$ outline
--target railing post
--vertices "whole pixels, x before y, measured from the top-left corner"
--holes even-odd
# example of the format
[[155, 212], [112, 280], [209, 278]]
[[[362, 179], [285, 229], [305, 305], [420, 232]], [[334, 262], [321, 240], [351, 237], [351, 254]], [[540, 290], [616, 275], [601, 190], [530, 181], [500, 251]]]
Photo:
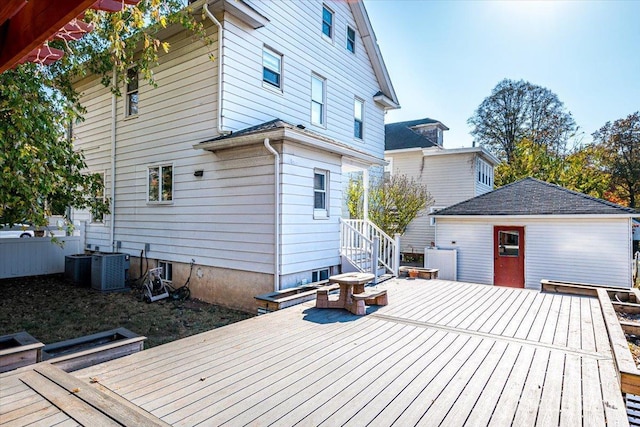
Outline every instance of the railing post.
[[371, 262], [372, 273], [373, 273], [375, 277], [374, 279], [374, 283], [378, 283], [378, 266], [379, 248], [380, 240], [378, 236], [374, 236], [372, 241]]
[[393, 274], [397, 277], [399, 276], [400, 254], [401, 256], [400, 249], [400, 235], [401, 234], [397, 233], [394, 235], [395, 241], [394, 253], [393, 270]]

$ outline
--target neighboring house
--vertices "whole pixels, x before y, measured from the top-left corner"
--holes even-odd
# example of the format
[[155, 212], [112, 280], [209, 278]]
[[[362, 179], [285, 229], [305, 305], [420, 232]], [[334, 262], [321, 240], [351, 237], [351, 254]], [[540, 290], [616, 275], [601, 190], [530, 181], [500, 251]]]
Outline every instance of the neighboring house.
[[197, 15], [204, 13], [207, 30], [216, 43], [207, 47], [183, 30], [172, 26], [163, 36], [172, 46], [154, 70], [156, 89], [137, 77], [136, 69], [129, 70], [130, 83], [122, 86], [123, 97], [114, 97], [95, 75], [78, 82], [87, 119], [74, 128], [75, 146], [84, 152], [89, 170], [104, 175], [105, 197], [112, 199], [112, 214], [93, 219], [86, 213], [74, 212], [74, 220], [86, 220], [87, 250], [128, 252], [133, 257], [131, 271], [137, 277], [139, 256], [161, 265], [177, 287], [187, 279], [191, 258], [196, 263], [190, 284], [193, 297], [254, 312], [254, 295], [321, 279], [339, 270], [342, 185], [344, 172], [383, 166], [385, 110], [399, 106], [362, 1], [300, 1], [200, 0], [190, 4]]
[[424, 254], [424, 249], [435, 243], [435, 223], [425, 214], [493, 190], [494, 167], [500, 162], [484, 148], [476, 147], [449, 149], [443, 148], [443, 132], [450, 129], [437, 120], [426, 118], [418, 120], [387, 124], [385, 128], [385, 158], [389, 163], [386, 170], [389, 175], [402, 174], [415, 179], [426, 186], [433, 199], [433, 205], [422, 215], [412, 221], [401, 239], [401, 252]]
[[461, 281], [539, 289], [541, 279], [588, 283], [627, 288], [631, 287], [631, 248], [632, 218], [640, 216], [635, 210], [531, 178], [527, 178], [449, 207], [433, 214], [437, 224], [436, 246], [440, 248], [457, 250], [457, 278]]

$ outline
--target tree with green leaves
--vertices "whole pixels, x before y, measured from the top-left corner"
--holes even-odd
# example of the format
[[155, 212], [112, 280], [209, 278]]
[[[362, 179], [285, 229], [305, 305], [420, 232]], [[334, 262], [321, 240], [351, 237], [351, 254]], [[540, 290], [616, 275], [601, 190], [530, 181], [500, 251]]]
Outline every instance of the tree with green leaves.
[[501, 160], [510, 163], [514, 160], [517, 143], [525, 139], [543, 147], [550, 152], [559, 154], [563, 152], [570, 137], [574, 135], [577, 129], [575, 122], [555, 93], [546, 88], [538, 86], [523, 80], [517, 81], [504, 79], [493, 89], [491, 95], [484, 99], [468, 122], [472, 128], [471, 133], [476, 143], [486, 148]]
[[[370, 185], [368, 197], [369, 205], [368, 212], [370, 220], [390, 236], [397, 234], [404, 234], [410, 222], [425, 212], [427, 207], [433, 205], [433, 200], [426, 186], [405, 175], [394, 175], [387, 179], [375, 181]], [[363, 218], [363, 202], [364, 188], [362, 177], [351, 179], [347, 190], [347, 204], [350, 216], [354, 218]]]
[[84, 15], [83, 20], [94, 25], [94, 30], [80, 40], [68, 42], [59, 40], [49, 42], [50, 46], [66, 51], [63, 58], [49, 66], [27, 63], [0, 74], [0, 142], [2, 149], [0, 156], [0, 225], [27, 222], [40, 226], [45, 225], [52, 206], [64, 205], [81, 209], [88, 208], [96, 215], [108, 213], [108, 202], [102, 201], [103, 185], [99, 175], [82, 173], [86, 166], [82, 153], [74, 151], [73, 144], [67, 134], [70, 124], [82, 119], [83, 109], [73, 85], [74, 81], [90, 73], [101, 76], [103, 84], [119, 95], [119, 82], [113, 75], [126, 80], [126, 70], [135, 64], [140, 74], [151, 84], [155, 84], [152, 73], [161, 51], [167, 51], [171, 47], [159, 38], [159, 32], [167, 26], [177, 24], [192, 31], [195, 38], [210, 44], [203, 27], [183, 0], [141, 0], [138, 5], [125, 7], [121, 12], [111, 13], [89, 10]]
[[640, 112], [638, 111], [624, 118], [616, 120], [612, 123], [608, 122], [592, 135], [595, 143], [603, 152], [603, 160], [604, 170], [611, 176], [611, 189], [612, 195], [618, 198], [620, 202], [634, 208], [640, 208]]
[[603, 172], [602, 159], [603, 152], [601, 148], [593, 145], [578, 146], [563, 155], [549, 151], [545, 147], [526, 139], [517, 143], [514, 150], [512, 163], [503, 162], [496, 167], [494, 180], [496, 186], [500, 187], [527, 177], [531, 177], [562, 186], [566, 188], [600, 198], [605, 197], [609, 184], [609, 175]]

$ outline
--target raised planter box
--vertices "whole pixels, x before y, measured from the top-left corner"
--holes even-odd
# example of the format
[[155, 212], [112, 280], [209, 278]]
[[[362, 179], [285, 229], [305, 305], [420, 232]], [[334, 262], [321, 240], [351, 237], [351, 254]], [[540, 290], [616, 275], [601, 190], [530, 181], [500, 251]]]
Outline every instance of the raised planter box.
[[107, 331], [46, 345], [42, 348], [42, 360], [56, 366], [65, 371], [70, 372], [124, 356], [143, 350], [143, 345], [146, 337], [137, 335], [124, 327]]
[[399, 277], [409, 277], [409, 270], [414, 270], [418, 272], [417, 278], [425, 279], [429, 280], [438, 278], [439, 269], [433, 269], [420, 267], [402, 266], [399, 269]]
[[325, 280], [305, 285], [260, 295], [254, 297], [257, 304], [258, 315], [275, 311], [315, 299], [317, 290], [327, 284], [329, 280]]
[[541, 284], [543, 292], [556, 292], [597, 297], [599, 301], [618, 373], [619, 384], [622, 392], [627, 394], [640, 395], [640, 372], [631, 353], [625, 334], [636, 335], [640, 332], [640, 323], [636, 322], [620, 321], [616, 312], [640, 314], [640, 291], [636, 289], [614, 288], [591, 284], [542, 280]]
[[44, 345], [29, 334], [25, 332], [18, 332], [18, 333], [0, 336], [0, 373], [19, 368], [20, 367], [36, 363], [41, 361], [41, 352]]

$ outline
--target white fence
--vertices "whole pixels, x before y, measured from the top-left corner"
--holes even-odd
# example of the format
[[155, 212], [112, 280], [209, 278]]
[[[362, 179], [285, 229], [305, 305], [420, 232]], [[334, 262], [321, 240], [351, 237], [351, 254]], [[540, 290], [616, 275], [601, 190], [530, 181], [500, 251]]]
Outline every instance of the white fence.
[[438, 275], [438, 279], [457, 281], [457, 249], [439, 249], [425, 248], [424, 265], [425, 268], [435, 268], [439, 270]]
[[0, 279], [18, 277], [63, 273], [65, 265], [65, 255], [83, 253], [83, 248], [81, 236], [62, 236], [57, 238], [59, 243], [53, 243], [50, 237], [0, 239]]

